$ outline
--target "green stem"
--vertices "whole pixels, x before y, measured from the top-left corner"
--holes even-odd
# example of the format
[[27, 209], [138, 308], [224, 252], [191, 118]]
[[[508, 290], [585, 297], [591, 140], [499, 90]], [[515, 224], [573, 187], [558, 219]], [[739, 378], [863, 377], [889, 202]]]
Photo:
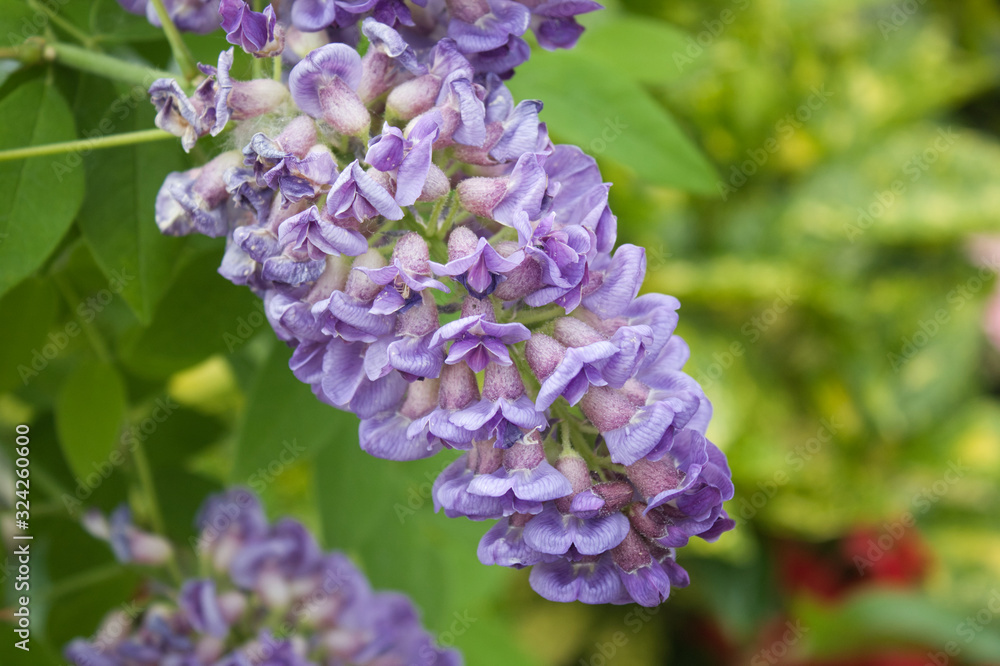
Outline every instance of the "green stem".
[[[137, 440], [131, 450], [141, 487], [147, 503], [151, 521], [156, 532], [162, 536], [166, 536], [165, 522], [164, 522], [158, 501], [151, 470], [142, 442]], [[183, 580], [178, 564], [172, 552], [167, 565], [172, 576], [179, 582]]]
[[191, 82], [200, 74], [193, 57], [164, 5], [162, 0], [152, 0], [153, 5], [172, 50], [174, 57], [187, 81]]
[[282, 58], [281, 53], [273, 57], [273, 79], [280, 82], [282, 79], [283, 70], [282, 67]]
[[91, 139], [86, 139], [0, 151], [0, 162], [48, 155], [87, 151], [95, 149], [117, 147], [167, 139], [175, 139], [174, 135], [158, 129], [151, 129], [119, 134]]
[[174, 78], [173, 74], [122, 60], [73, 45], [57, 42], [46, 42], [45, 47], [46, 59], [55, 61], [65, 66], [131, 84], [147, 87], [157, 78]]
[[[97, 357], [104, 363], [110, 365], [114, 362], [112, 355], [101, 335], [92, 322], [79, 318], [80, 325]], [[56, 285], [71, 311], [75, 312], [82, 301], [77, 294], [70, 283], [59, 272], [54, 272], [51, 276]]]
[[122, 564], [114, 563], [89, 570], [74, 576], [62, 579], [57, 583], [49, 588], [47, 592], [42, 594], [43, 598], [50, 601], [88, 587], [103, 583], [121, 574], [122, 570]]
[[543, 309], [533, 310], [527, 313], [515, 316], [514, 321], [527, 325], [543, 323], [561, 316], [565, 316], [565, 309], [560, 306], [555, 305]]
[[88, 49], [96, 49], [95, 40], [58, 14], [49, 7], [35, 0], [29, 0], [28, 4], [34, 11], [44, 13], [48, 16], [49, 20], [75, 39]]

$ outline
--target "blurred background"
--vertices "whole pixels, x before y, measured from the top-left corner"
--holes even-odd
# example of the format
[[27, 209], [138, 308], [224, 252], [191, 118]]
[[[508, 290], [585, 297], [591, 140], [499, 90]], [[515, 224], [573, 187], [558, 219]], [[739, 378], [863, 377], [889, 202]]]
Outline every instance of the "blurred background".
[[[78, 527], [79, 511], [130, 502], [140, 521], [149, 514], [131, 449], [144, 450], [170, 535], [183, 544], [193, 535], [192, 516], [205, 495], [233, 483], [261, 492], [271, 516], [294, 514], [320, 533], [327, 547], [347, 550], [377, 586], [411, 593], [440, 642], [460, 646], [470, 666], [511, 664], [532, 666], [694, 664], [905, 666], [1000, 663], [1000, 300], [995, 293], [1000, 234], [1000, 5], [986, 0], [621, 0], [592, 16], [577, 51], [537, 54], [509, 84], [517, 98], [540, 98], [554, 139], [579, 144], [602, 163], [622, 241], [645, 245], [650, 266], [644, 290], [672, 293], [683, 301], [679, 331], [693, 349], [687, 371], [701, 382], [716, 408], [709, 435], [728, 454], [738, 494], [727, 507], [739, 526], [714, 544], [694, 543], [678, 555], [693, 582], [659, 609], [552, 604], [534, 595], [523, 572], [479, 565], [474, 549], [486, 525], [434, 515], [429, 486], [449, 456], [408, 464], [372, 459], [357, 448], [354, 418], [320, 404], [287, 370], [288, 350], [276, 342], [254, 296], [217, 276], [222, 240], [161, 238], [152, 220], [153, 199], [165, 174], [215, 154], [210, 143], [187, 156], [170, 141], [0, 165], [0, 225], [30, 218], [38, 227], [38, 243], [14, 253], [0, 241], [0, 503], [6, 544], [13, 525], [12, 448], [15, 424], [31, 424], [34, 664], [57, 664], [67, 639], [91, 635], [103, 613], [134, 596], [141, 573], [116, 566], [109, 550]], [[152, 127], [152, 111], [139, 90], [56, 67], [19, 70], [8, 60], [0, 74], [0, 149]], [[157, 31], [106, 0], [86, 4], [1, 1], [0, 28], [6, 45], [35, 32], [73, 40], [75, 28], [105, 51], [167, 67], [170, 52]], [[213, 62], [222, 39], [217, 35], [189, 40], [202, 62]], [[13, 604], [14, 557], [5, 553], [3, 608]], [[15, 658], [8, 639], [0, 642], [0, 662]], [[25, 126], [26, 107], [41, 119]]]

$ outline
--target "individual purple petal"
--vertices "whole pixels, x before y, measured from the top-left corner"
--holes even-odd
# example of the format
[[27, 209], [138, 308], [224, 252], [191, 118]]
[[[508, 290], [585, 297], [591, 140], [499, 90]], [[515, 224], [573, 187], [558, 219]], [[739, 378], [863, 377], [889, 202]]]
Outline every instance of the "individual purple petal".
[[308, 209], [283, 221], [278, 230], [279, 243], [296, 251], [306, 253], [311, 260], [325, 259], [326, 255], [341, 255], [356, 256], [364, 253], [368, 248], [367, 239], [357, 231], [340, 227], [323, 218], [315, 205]]
[[524, 521], [532, 519], [529, 515], [513, 514], [509, 517], [500, 520], [484, 534], [479, 543], [476, 554], [483, 565], [497, 565], [510, 567], [518, 569], [536, 564], [542, 561], [544, 556], [527, 545], [523, 538]]
[[178, 605], [188, 621], [196, 631], [220, 638], [224, 637], [228, 634], [229, 628], [218, 602], [215, 585], [211, 579], [187, 581], [181, 588], [178, 595]]
[[362, 73], [361, 59], [356, 50], [344, 44], [328, 44], [312, 51], [293, 68], [289, 76], [289, 86], [294, 101], [304, 112], [315, 118], [321, 118], [342, 134], [355, 135], [367, 130], [371, 117], [357, 93]]
[[219, 4], [219, 14], [222, 19], [221, 26], [227, 34], [227, 42], [242, 47], [245, 52], [260, 57], [271, 56], [280, 53], [284, 46], [283, 34], [280, 27], [276, 28], [276, 16], [272, 6], [268, 5], [262, 13], [252, 11], [244, 0], [222, 0]]
[[529, 580], [532, 589], [542, 597], [551, 601], [564, 602], [580, 601], [587, 604], [616, 603], [626, 592], [618, 575], [616, 566], [608, 554], [600, 556], [585, 557], [575, 563], [563, 558], [550, 562], [539, 563], [532, 568]]
[[460, 50], [465, 53], [474, 53], [488, 51], [505, 45], [510, 35], [522, 35], [528, 28], [531, 15], [530, 10], [523, 5], [509, 0], [489, 0], [490, 12], [476, 19], [474, 23], [467, 22], [458, 18], [453, 18], [448, 26], [448, 36], [453, 39]]
[[583, 304], [602, 318], [607, 319], [621, 315], [629, 304], [633, 302], [645, 277], [646, 265], [645, 249], [625, 243], [619, 247], [602, 277], [601, 287], [583, 298]]

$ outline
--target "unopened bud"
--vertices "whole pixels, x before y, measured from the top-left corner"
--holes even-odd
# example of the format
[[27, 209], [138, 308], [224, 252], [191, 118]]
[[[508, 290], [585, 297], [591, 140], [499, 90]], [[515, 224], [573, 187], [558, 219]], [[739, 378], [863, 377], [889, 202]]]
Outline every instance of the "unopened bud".
[[429, 260], [429, 249], [425, 240], [418, 234], [411, 231], [398, 240], [393, 252], [393, 260], [400, 268], [414, 274], [425, 275], [431, 275]]
[[542, 333], [533, 333], [526, 345], [525, 352], [528, 364], [539, 380], [543, 380], [550, 376], [565, 356], [566, 349], [561, 343]]
[[581, 408], [589, 420], [602, 432], [608, 432], [621, 427], [628, 423], [637, 410], [637, 408], [622, 391], [607, 387], [594, 386], [585, 394], [581, 401]]
[[574, 317], [561, 317], [555, 321], [553, 337], [560, 342], [568, 347], [581, 347], [605, 340], [604, 336], [587, 324]]
[[[382, 287], [373, 281], [361, 270], [351, 270], [344, 290], [346, 294], [362, 302], [371, 301], [381, 291]], [[369, 249], [366, 253], [357, 257], [353, 262], [352, 269], [363, 268], [380, 268], [385, 265], [385, 261], [381, 254], [375, 249]]]
[[494, 209], [503, 199], [507, 192], [507, 177], [474, 177], [461, 181], [456, 188], [459, 203], [469, 212], [482, 217], [491, 218]]
[[464, 362], [452, 365], [444, 365], [441, 371], [440, 382], [439, 404], [444, 409], [462, 409], [474, 401], [479, 400], [479, 391], [475, 374]]

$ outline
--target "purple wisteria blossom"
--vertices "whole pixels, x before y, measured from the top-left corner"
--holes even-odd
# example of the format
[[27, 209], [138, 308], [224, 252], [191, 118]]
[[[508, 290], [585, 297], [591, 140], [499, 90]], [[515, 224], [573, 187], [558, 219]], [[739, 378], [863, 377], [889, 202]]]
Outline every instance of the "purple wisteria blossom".
[[[179, 30], [205, 34], [218, 29], [219, 25], [219, 0], [163, 0], [163, 5], [171, 19]], [[162, 23], [153, 3], [148, 0], [118, 0], [119, 4], [127, 11], [136, 15], [145, 16], [151, 24], [157, 27], [161, 27]]]
[[[224, 0], [220, 12], [227, 39], [255, 56], [277, 55], [292, 68], [268, 80], [234, 81], [230, 75], [234, 49], [225, 50], [192, 91], [173, 81], [157, 81], [151, 89], [158, 125], [179, 136], [186, 150], [205, 134], [225, 134], [241, 147], [167, 178], [156, 200], [156, 221], [164, 234], [226, 237], [220, 275], [259, 294], [276, 337], [291, 348], [290, 370], [321, 402], [357, 415], [359, 448], [376, 457], [407, 462], [450, 451], [460, 452], [432, 484], [434, 507], [450, 517], [499, 521], [485, 532], [477, 551], [482, 564], [532, 568], [528, 581], [540, 595], [552, 601], [656, 605], [689, 582], [675, 555], [694, 536], [711, 542], [735, 525], [723, 508], [734, 491], [725, 455], [705, 435], [714, 409], [699, 384], [683, 370], [690, 353], [675, 332], [680, 302], [668, 295], [641, 292], [646, 272], [645, 249], [617, 242], [617, 222], [598, 163], [577, 146], [555, 144], [540, 117], [542, 100], [515, 100], [504, 82], [529, 55], [528, 30], [543, 48], [570, 48], [582, 34], [576, 17], [601, 7], [591, 0], [293, 0], [256, 14], [242, 1]], [[274, 605], [288, 602], [324, 565], [316, 545], [299, 525], [253, 521], [239, 525], [207, 550], [216, 571], [226, 571], [241, 593]], [[209, 634], [233, 625], [224, 592], [199, 582], [182, 595], [193, 622]], [[295, 664], [305, 658], [295, 647], [262, 634], [253, 639]], [[229, 665], [252, 659], [251, 645], [221, 655]], [[338, 661], [352, 664], [379, 651], [377, 642]], [[373, 615], [393, 636], [390, 603]]]
[[222, 0], [219, 4], [219, 13], [221, 17], [221, 27], [227, 33], [226, 38], [229, 43], [241, 47], [244, 51], [257, 57], [268, 57], [280, 54], [284, 47], [283, 29], [277, 25], [277, 19], [273, 6], [269, 4], [262, 12], [256, 12], [243, 0]]
[[475, 372], [483, 371], [489, 364], [511, 365], [512, 361], [507, 346], [530, 339], [532, 333], [521, 323], [496, 323], [491, 305], [473, 297], [467, 297], [463, 305], [462, 318], [441, 327], [434, 335], [430, 343], [432, 347], [438, 347], [451, 342], [445, 363], [452, 365], [464, 362]]
[[[308, 666], [315, 663], [336, 664], [423, 666], [462, 666], [459, 652], [440, 648], [422, 625], [418, 611], [408, 597], [397, 593], [374, 591], [356, 566], [341, 552], [324, 553], [304, 526], [288, 518], [269, 525], [257, 497], [241, 488], [207, 498], [198, 517], [199, 537], [194, 541], [200, 576], [186, 578], [177, 589], [157, 581], [146, 585], [155, 594], [152, 603], [135, 603], [139, 616], [111, 611], [92, 639], [75, 638], [64, 648], [64, 657], [75, 666], [129, 666], [135, 664], [184, 664]], [[117, 530], [138, 532], [124, 506], [112, 514], [110, 532], [96, 535], [110, 541], [117, 554]], [[130, 558], [122, 561], [162, 567], [166, 560], [153, 561]], [[92, 517], [86, 521], [100, 532], [101, 519]]]

